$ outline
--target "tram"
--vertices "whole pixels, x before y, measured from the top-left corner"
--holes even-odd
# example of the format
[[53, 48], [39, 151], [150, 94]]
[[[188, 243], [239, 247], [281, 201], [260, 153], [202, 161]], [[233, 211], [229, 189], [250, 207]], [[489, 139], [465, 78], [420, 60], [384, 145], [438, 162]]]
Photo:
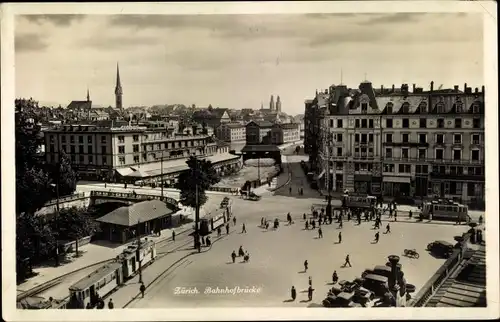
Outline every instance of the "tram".
[[470, 217], [468, 214], [468, 206], [459, 203], [452, 200], [447, 200], [440, 199], [429, 202], [425, 202], [422, 207], [422, 217], [429, 220], [431, 213], [433, 219], [450, 220], [465, 222], [466, 221], [470, 221]]
[[134, 276], [138, 273], [139, 261], [142, 267], [151, 263], [157, 257], [155, 241], [144, 239], [139, 248], [138, 241], [128, 247], [110, 263], [104, 265], [69, 287], [70, 299], [67, 307], [79, 309], [88, 308], [93, 308], [97, 303], [108, 295], [115, 289]]
[[375, 207], [377, 201], [377, 197], [368, 195], [360, 195], [344, 194], [342, 198], [342, 206], [345, 208], [361, 208], [366, 209], [370, 208]]

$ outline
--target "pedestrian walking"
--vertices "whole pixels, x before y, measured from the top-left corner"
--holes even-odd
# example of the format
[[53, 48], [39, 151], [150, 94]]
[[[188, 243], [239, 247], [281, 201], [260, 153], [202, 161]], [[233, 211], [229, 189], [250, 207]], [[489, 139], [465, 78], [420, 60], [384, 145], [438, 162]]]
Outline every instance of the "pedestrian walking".
[[318, 229], [318, 238], [323, 238], [323, 233], [321, 227]]
[[175, 239], [176, 235], [174, 230], [172, 230], [172, 241], [176, 242], [175, 241]]
[[236, 253], [233, 249], [232, 255], [231, 253], [232, 262], [235, 263], [236, 255]]
[[306, 220], [306, 214], [304, 212], [303, 216], [303, 220]]
[[304, 265], [304, 271], [307, 272], [308, 268], [308, 262], [309, 261], [305, 260]]
[[142, 298], [144, 298], [144, 293], [146, 289], [145, 285], [143, 284], [145, 283], [141, 283], [140, 289], [141, 295], [142, 293]]
[[343, 266], [346, 267], [348, 265], [350, 266], [348, 267], [352, 267], [352, 266], [350, 262], [350, 259], [349, 254], [348, 254], [345, 259], [345, 262]]
[[218, 226], [217, 231], [218, 237], [222, 236], [221, 235], [221, 228], [219, 227]]
[[309, 228], [309, 224], [307, 220], [305, 223], [305, 229], [308, 230]]
[[205, 243], [205, 238], [203, 235], [201, 238], [201, 243], [204, 247]]
[[321, 226], [322, 224], [322, 218], [320, 217], [318, 221], [318, 225]]
[[108, 309], [113, 309], [114, 308], [114, 304], [111, 298], [108, 303]]
[[332, 275], [332, 280], [333, 284], [336, 284], [338, 280], [338, 276], [336, 270], [335, 270]]
[[309, 276], [308, 281], [309, 286], [312, 286], [312, 278], [313, 277]]
[[343, 222], [341, 219], [339, 222], [339, 229], [343, 228]]
[[394, 215], [394, 220], [396, 223], [397, 219], [397, 210], [395, 210]]
[[309, 301], [312, 301], [313, 295], [314, 288], [313, 290], [312, 286], [309, 286], [308, 291], [308, 297]]
[[104, 187], [107, 188], [107, 183], [105, 181]]
[[375, 235], [375, 243], [378, 243], [379, 241], [379, 233], [378, 231]]
[[245, 224], [243, 222], [242, 227], [242, 233], [247, 233]]
[[236, 225], [236, 217], [233, 217], [233, 224]]
[[388, 223], [386, 227], [386, 232], [385, 233], [387, 234], [391, 232], [390, 228], [390, 224]]
[[264, 217], [262, 217], [261, 220], [261, 227], [264, 227]]
[[312, 220], [312, 228], [315, 229], [316, 225], [316, 224], [315, 220]]
[[266, 221], [266, 226], [265, 224], [266, 231], [269, 227], [269, 221]]
[[339, 232], [338, 237], [338, 244], [341, 244], [342, 240], [342, 234], [343, 233]]
[[412, 212], [410, 209], [409, 214], [409, 219], [412, 219]]
[[229, 224], [227, 224], [226, 227], [226, 234], [229, 234]]
[[295, 301], [296, 297], [296, 290], [294, 286], [292, 286], [291, 291], [291, 295], [292, 301]]

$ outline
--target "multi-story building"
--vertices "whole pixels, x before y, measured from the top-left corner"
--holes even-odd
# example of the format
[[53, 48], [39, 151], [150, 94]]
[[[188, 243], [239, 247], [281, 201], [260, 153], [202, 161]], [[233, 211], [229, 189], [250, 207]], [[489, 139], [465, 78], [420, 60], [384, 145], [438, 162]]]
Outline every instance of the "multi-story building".
[[[138, 126], [102, 127], [91, 125], [65, 125], [56, 129], [51, 129], [45, 132], [45, 155], [47, 164], [56, 164], [60, 159], [60, 154], [62, 150], [69, 156], [72, 166], [78, 173], [81, 178], [100, 179], [123, 181], [129, 181], [141, 174], [140, 178], [145, 177], [159, 177], [163, 169], [165, 174], [169, 173], [169, 169], [185, 165], [185, 159], [194, 154], [202, 158], [218, 155], [212, 160], [215, 165], [232, 165], [237, 163], [235, 156], [229, 155], [227, 146], [222, 146], [213, 141], [209, 135], [184, 135], [174, 134], [173, 128], [154, 126], [156, 127]], [[175, 164], [169, 161], [177, 161]]]
[[246, 128], [243, 124], [239, 123], [223, 123], [215, 129], [215, 136], [220, 140], [227, 142], [233, 143], [244, 142], [246, 141]]
[[264, 142], [264, 138], [268, 137], [268, 133], [272, 130], [273, 124], [269, 122], [263, 121], [250, 121], [246, 126], [246, 144], [251, 145], [255, 145], [263, 143], [268, 144], [270, 143]]
[[289, 123], [286, 124], [274, 124], [270, 132], [270, 140], [271, 144], [276, 145], [281, 145], [286, 143], [297, 142], [300, 138], [299, 124]]
[[[322, 179], [323, 188], [335, 191], [349, 190], [363, 193], [380, 194], [397, 197], [413, 196], [422, 198], [438, 196], [469, 203], [482, 201], [484, 197], [485, 174], [484, 169], [484, 86], [474, 91], [465, 84], [462, 92], [457, 85], [451, 90], [434, 90], [433, 81], [429, 92], [413, 86], [413, 91], [409, 91], [408, 85], [403, 84], [399, 90], [382, 88], [375, 90], [369, 82], [362, 82], [357, 90], [348, 89], [344, 86], [331, 86], [330, 90], [316, 96], [328, 95], [328, 103], [323, 115], [319, 117], [321, 135], [318, 164], [320, 169], [318, 178]], [[321, 109], [317, 97], [309, 108]], [[306, 130], [306, 143], [310, 144], [308, 135]]]

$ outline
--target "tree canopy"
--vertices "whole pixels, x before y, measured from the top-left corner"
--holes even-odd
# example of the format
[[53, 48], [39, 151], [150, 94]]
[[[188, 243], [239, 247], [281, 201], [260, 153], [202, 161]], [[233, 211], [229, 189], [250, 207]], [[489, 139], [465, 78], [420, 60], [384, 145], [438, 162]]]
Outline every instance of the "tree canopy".
[[200, 207], [206, 203], [207, 199], [205, 191], [211, 186], [220, 181], [220, 178], [212, 164], [209, 160], [198, 159], [192, 155], [186, 162], [189, 168], [190, 169], [180, 174], [176, 187], [176, 188], [180, 190], [180, 198], [183, 205], [192, 207], [196, 207], [196, 187], [198, 184], [198, 203]]
[[55, 173], [52, 174], [55, 180], [59, 185], [59, 192], [60, 196], [68, 195], [73, 194], [76, 188], [77, 179], [76, 172], [72, 169], [71, 164], [69, 158], [66, 153], [62, 150], [61, 158], [59, 164], [59, 169], [55, 168]]

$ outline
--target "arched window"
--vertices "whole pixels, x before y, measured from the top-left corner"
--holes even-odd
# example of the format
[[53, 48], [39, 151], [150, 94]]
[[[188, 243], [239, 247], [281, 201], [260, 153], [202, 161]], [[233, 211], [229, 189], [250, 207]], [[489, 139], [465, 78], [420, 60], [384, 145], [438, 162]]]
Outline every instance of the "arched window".
[[424, 101], [420, 103], [419, 106], [420, 113], [427, 113], [427, 102]]

